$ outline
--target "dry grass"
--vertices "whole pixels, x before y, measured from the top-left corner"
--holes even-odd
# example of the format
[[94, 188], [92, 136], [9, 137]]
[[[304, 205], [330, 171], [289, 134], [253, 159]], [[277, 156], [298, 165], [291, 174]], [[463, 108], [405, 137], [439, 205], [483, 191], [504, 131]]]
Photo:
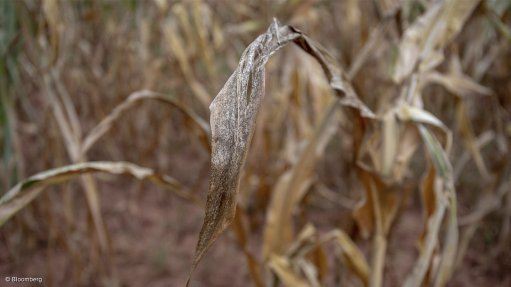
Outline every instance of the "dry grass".
[[[0, 30], [1, 126], [2, 149], [0, 215], [3, 262], [0, 272], [23, 272], [17, 263], [26, 251], [44, 249], [59, 253], [74, 271], [60, 281], [54, 279], [53, 257], [48, 255], [47, 268], [35, 267], [48, 285], [64, 284], [121, 286], [134, 284], [115, 258], [136, 254], [134, 245], [120, 256], [117, 248], [130, 233], [109, 228], [114, 204], [103, 194], [117, 190], [109, 184], [114, 178], [92, 175], [98, 173], [133, 175], [125, 201], [148, 213], [152, 207], [142, 205], [140, 190], [159, 191], [142, 183], [146, 179], [168, 189], [180, 200], [176, 225], [184, 225], [183, 214], [205, 213], [193, 259], [193, 245], [182, 243], [182, 234], [170, 232], [170, 249], [187, 249], [189, 258], [173, 259], [192, 265], [187, 284], [207, 286], [233, 284], [230, 277], [249, 279], [254, 286], [444, 286], [454, 279], [457, 284], [471, 283], [471, 261], [491, 266], [498, 274], [481, 276], [481, 284], [511, 283], [499, 258], [508, 256], [511, 239], [511, 157], [511, 85], [509, 81], [511, 62], [511, 4], [506, 0], [380, 1], [274, 1], [261, 5], [247, 1], [90, 1], [3, 1]], [[165, 261], [156, 265], [163, 285], [186, 284], [187, 270], [174, 271]], [[243, 273], [233, 274], [208, 285], [208, 271], [219, 275], [244, 256]], [[205, 259], [217, 240], [230, 256], [215, 255], [214, 261]], [[161, 219], [151, 223], [164, 228], [170, 213], [164, 207], [155, 211]], [[181, 227], [196, 238], [200, 222]], [[209, 190], [204, 204], [202, 199], [209, 172]], [[161, 250], [156, 258], [171, 256]], [[30, 245], [45, 238], [43, 246]], [[407, 254], [405, 264], [396, 260]], [[78, 245], [89, 251], [80, 253]]]

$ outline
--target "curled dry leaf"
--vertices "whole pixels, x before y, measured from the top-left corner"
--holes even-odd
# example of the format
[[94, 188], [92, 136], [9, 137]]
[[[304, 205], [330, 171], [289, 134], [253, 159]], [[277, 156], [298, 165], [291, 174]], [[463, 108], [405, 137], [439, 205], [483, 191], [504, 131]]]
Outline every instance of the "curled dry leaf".
[[244, 52], [237, 68], [211, 104], [210, 108], [211, 112], [212, 151], [210, 185], [207, 199], [204, 223], [200, 232], [192, 267], [192, 271], [218, 236], [231, 222], [235, 215], [236, 203], [240, 173], [246, 159], [249, 144], [255, 124], [256, 114], [264, 92], [264, 66], [271, 54], [287, 42], [298, 36], [292, 33], [285, 38], [278, 40], [278, 26], [274, 24], [266, 33], [258, 37]]
[[110, 162], [102, 161], [100, 162], [87, 162], [70, 165], [45, 171], [32, 176], [16, 185], [0, 198], [0, 226], [4, 224], [8, 219], [28, 204], [42, 192], [48, 186], [66, 181], [84, 174], [101, 172], [118, 175], [123, 174], [131, 175], [141, 180], [146, 179], [171, 190], [180, 197], [197, 205], [201, 206], [200, 200], [194, 195], [184, 190], [180, 183], [172, 177], [156, 173], [151, 169], [143, 167], [127, 162]]
[[[231, 223], [235, 213], [240, 173], [245, 162], [248, 149], [254, 130], [256, 117], [264, 92], [264, 78], [265, 64], [273, 53], [286, 44], [292, 41], [319, 62], [332, 88], [340, 98], [340, 103], [353, 109], [359, 117], [374, 119], [374, 115], [358, 98], [345, 76], [336, 66], [331, 58], [308, 38], [298, 30], [290, 26], [279, 26], [276, 19], [266, 32], [258, 37], [245, 50], [234, 73], [230, 77], [210, 106], [211, 115], [210, 120], [212, 136], [212, 151], [210, 185], [206, 205], [205, 219], [201, 229], [192, 265], [192, 272], [221, 232]], [[190, 275], [187, 285], [190, 281]]]

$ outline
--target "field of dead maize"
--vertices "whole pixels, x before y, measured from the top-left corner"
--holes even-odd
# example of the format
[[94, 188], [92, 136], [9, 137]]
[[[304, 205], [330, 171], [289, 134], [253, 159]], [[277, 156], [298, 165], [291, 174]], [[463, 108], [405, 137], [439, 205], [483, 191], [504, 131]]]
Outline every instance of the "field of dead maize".
[[[252, 286], [256, 287], [385, 286], [511, 286], [511, 1], [507, 0], [218, 0], [0, 0], [0, 286]], [[41, 278], [42, 283], [21, 282], [20, 278]]]

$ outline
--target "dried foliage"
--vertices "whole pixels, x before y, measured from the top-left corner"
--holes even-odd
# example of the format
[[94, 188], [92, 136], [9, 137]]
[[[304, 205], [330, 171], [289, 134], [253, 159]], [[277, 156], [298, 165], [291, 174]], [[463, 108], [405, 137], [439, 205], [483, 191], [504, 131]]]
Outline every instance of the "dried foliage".
[[[143, 285], [160, 279], [163, 286], [236, 286], [250, 278], [254, 286], [433, 286], [511, 283], [501, 258], [510, 256], [511, 228], [511, 86], [509, 80], [511, 61], [511, 4], [507, 0], [369, 1], [271, 1], [261, 6], [250, 1], [100, 1], [2, 1], [0, 33], [0, 134], [2, 154], [0, 182], [5, 191], [0, 196], [1, 261], [0, 274], [19, 269], [22, 250], [35, 251], [34, 242], [48, 242], [48, 267], [58, 254], [70, 260], [74, 285]], [[141, 207], [137, 216], [155, 214], [156, 221], [141, 224], [135, 235], [158, 229], [143, 237], [158, 236], [172, 252], [158, 250], [154, 265], [144, 267], [149, 277], [137, 282], [133, 275], [143, 263], [134, 251], [139, 243], [129, 228], [119, 228], [118, 205]], [[145, 186], [146, 179], [172, 192], [166, 200], [150, 200], [160, 189]], [[114, 181], [97, 173], [134, 176], [135, 181]], [[63, 285], [48, 268], [48, 285]], [[477, 283], [472, 274], [487, 274]], [[197, 241], [194, 255], [191, 243]]]

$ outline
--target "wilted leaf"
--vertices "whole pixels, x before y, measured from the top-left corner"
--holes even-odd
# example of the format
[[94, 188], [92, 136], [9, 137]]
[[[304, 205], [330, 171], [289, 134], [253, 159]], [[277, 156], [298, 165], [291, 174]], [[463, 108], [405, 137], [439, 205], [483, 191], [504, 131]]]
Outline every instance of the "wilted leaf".
[[141, 167], [131, 163], [125, 162], [84, 162], [45, 171], [32, 176], [25, 180], [20, 182], [0, 198], [0, 226], [4, 224], [8, 219], [28, 204], [43, 191], [46, 187], [69, 180], [80, 175], [101, 172], [113, 174], [124, 174], [131, 175], [140, 180], [147, 179], [157, 184], [170, 189], [177, 195], [200, 206], [202, 202], [194, 195], [185, 191], [183, 187], [174, 179], [168, 176], [158, 174], [149, 168]]
[[245, 162], [250, 141], [254, 131], [256, 115], [264, 93], [264, 65], [273, 53], [284, 45], [292, 41], [318, 61], [326, 75], [331, 87], [340, 98], [341, 104], [352, 108], [361, 117], [374, 118], [374, 114], [360, 101], [344, 75], [335, 65], [328, 55], [315, 45], [304, 35], [298, 30], [290, 26], [279, 26], [275, 20], [266, 32], [261, 35], [244, 51], [237, 68], [210, 106], [211, 113], [212, 151], [210, 186], [206, 206], [206, 212], [204, 222], [200, 232], [192, 267], [192, 272], [217, 237], [231, 222], [234, 217], [240, 172]]

